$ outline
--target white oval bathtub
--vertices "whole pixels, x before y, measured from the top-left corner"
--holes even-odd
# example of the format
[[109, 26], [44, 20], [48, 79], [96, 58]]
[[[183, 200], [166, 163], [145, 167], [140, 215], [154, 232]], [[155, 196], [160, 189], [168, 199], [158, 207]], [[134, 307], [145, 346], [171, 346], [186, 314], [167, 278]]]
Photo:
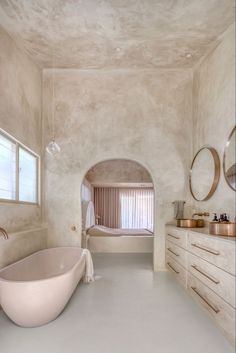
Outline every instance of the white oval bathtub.
[[85, 256], [82, 248], [70, 247], [58, 247], [39, 251], [19, 261], [0, 270], [0, 303], [7, 316], [18, 325], [25, 327], [33, 327], [45, 324], [55, 319], [63, 310], [80, 280], [85, 272]]

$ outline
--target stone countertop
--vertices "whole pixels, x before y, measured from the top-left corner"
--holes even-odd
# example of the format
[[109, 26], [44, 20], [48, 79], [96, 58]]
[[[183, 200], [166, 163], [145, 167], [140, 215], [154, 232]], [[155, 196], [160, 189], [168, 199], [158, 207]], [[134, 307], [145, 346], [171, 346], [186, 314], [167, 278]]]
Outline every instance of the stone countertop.
[[206, 235], [212, 238], [223, 241], [230, 242], [235, 245], [236, 243], [236, 237], [232, 237], [216, 235], [209, 234], [209, 229], [208, 227], [198, 228], [188, 228], [178, 227], [175, 225], [170, 223], [168, 224], [167, 222], [166, 227], [171, 227], [175, 228], [179, 230], [185, 230], [185, 231], [197, 233], [201, 235]]

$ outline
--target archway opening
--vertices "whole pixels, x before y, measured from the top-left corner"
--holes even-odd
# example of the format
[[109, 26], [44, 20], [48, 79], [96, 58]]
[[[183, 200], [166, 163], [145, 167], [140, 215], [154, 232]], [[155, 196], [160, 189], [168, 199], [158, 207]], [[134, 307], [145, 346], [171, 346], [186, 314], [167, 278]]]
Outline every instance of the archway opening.
[[92, 252], [131, 253], [153, 253], [153, 242], [155, 194], [152, 177], [146, 168], [139, 163], [135, 161], [124, 159], [112, 159], [104, 161], [98, 163], [89, 169], [84, 178], [81, 188], [83, 236], [85, 240], [84, 245], [88, 247]]

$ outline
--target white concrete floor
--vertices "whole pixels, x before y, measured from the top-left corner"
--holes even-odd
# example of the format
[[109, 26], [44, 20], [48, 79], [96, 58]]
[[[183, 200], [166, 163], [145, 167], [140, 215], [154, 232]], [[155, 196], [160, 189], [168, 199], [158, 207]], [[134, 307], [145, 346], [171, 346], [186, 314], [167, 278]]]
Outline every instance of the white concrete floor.
[[222, 335], [207, 316], [172, 278], [169, 273], [159, 273], [153, 274], [151, 268], [151, 254], [95, 254], [94, 259], [96, 273], [103, 277], [90, 285], [80, 284], [65, 310], [53, 323], [37, 328], [29, 329], [17, 327], [0, 311], [0, 353], [6, 353], [159, 353], [227, 353], [234, 352], [233, 348]]

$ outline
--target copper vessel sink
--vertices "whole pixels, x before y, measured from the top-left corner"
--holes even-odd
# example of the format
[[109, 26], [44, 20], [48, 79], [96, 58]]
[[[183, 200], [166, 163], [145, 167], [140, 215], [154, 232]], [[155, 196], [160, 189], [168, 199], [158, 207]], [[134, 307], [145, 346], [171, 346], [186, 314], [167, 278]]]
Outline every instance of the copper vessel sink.
[[227, 236], [230, 237], [236, 237], [236, 222], [218, 223], [220, 222], [210, 222], [209, 227], [209, 233], [213, 235]]
[[177, 227], [188, 228], [195, 228], [204, 227], [204, 220], [200, 219], [178, 219], [177, 222]]

